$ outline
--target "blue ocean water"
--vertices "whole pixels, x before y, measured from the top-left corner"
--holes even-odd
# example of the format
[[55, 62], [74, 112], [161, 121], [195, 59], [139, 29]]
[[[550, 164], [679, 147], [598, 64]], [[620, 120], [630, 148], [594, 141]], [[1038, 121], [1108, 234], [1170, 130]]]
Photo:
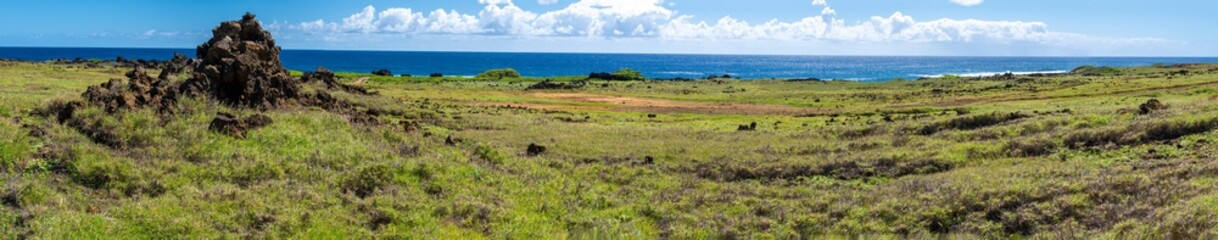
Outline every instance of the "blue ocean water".
[[[859, 80], [863, 81], [902, 78], [910, 79], [947, 74], [962, 75], [989, 75], [1008, 72], [1022, 73], [1067, 71], [1082, 65], [1113, 66], [1140, 66], [1156, 64], [1197, 63], [1218, 63], [1218, 57], [927, 57], [901, 56], [785, 56], [737, 55], [620, 54], [431, 52], [358, 51], [284, 50], [280, 57], [288, 69], [309, 71], [321, 65], [334, 71], [353, 72], [370, 72], [377, 69], [388, 69], [397, 74], [426, 75], [432, 73], [442, 73], [449, 76], [472, 76], [488, 69], [511, 67], [528, 76], [569, 76], [586, 75], [591, 72], [611, 72], [621, 68], [633, 68], [652, 78], [696, 78], [725, 74], [745, 78], [809, 78]], [[170, 59], [175, 52], [194, 57], [195, 49], [68, 48], [22, 48], [0, 47], [0, 58], [42, 61], [60, 58], [113, 59], [120, 55], [130, 59]]]

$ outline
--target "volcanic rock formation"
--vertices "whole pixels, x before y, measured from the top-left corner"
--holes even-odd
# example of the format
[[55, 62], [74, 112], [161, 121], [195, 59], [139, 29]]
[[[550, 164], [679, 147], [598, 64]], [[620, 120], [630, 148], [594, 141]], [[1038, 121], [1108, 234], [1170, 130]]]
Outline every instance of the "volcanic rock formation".
[[301, 87], [290, 75], [279, 59], [280, 48], [276, 44], [270, 33], [264, 30], [253, 14], [246, 13], [240, 21], [224, 22], [213, 30], [213, 38], [197, 48], [197, 55], [203, 62], [194, 70], [193, 77], [181, 87], [183, 94], [203, 94], [229, 104], [266, 109], [282, 106], [301, 96]]

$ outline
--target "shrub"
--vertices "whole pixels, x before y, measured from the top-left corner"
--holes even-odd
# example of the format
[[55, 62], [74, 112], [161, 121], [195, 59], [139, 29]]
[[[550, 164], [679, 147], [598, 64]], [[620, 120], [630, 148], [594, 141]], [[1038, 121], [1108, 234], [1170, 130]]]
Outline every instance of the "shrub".
[[1015, 157], [1030, 157], [1047, 155], [1053, 152], [1057, 147], [1057, 143], [1049, 139], [1043, 138], [1033, 138], [1021, 141], [1017, 140], [1008, 142], [1006, 146], [1009, 155]]
[[433, 73], [429, 75], [429, 77], [434, 78], [440, 78], [444, 76], [442, 73]]
[[477, 75], [476, 78], [485, 79], [494, 79], [515, 78], [519, 78], [521, 77], [520, 73], [515, 70], [511, 68], [505, 68], [503, 69], [494, 69], [486, 71]]
[[484, 145], [479, 145], [475, 150], [475, 155], [479, 158], [485, 161], [489, 162], [493, 164], [503, 164], [505, 157], [495, 149], [492, 147]]
[[1218, 118], [1193, 121], [1174, 121], [1154, 122], [1146, 124], [1141, 124], [1133, 126], [1126, 132], [1141, 132], [1142, 134], [1136, 138], [1144, 142], [1172, 140], [1188, 135], [1203, 133], [1218, 128]]
[[1140, 144], [1149, 142], [1173, 140], [1184, 136], [1206, 132], [1218, 128], [1218, 118], [1190, 121], [1157, 121], [1133, 125], [1123, 129], [1108, 128], [1108, 129], [1084, 131], [1074, 133], [1067, 136], [1064, 142], [1065, 146], [1076, 149], [1080, 148], [1099, 147]]
[[994, 113], [990, 114], [961, 117], [938, 123], [929, 124], [918, 130], [919, 134], [924, 135], [931, 135], [944, 130], [972, 130], [997, 125], [1006, 122], [1020, 119], [1030, 117], [1030, 115], [1016, 112], [1006, 114]]
[[353, 193], [362, 198], [370, 195], [390, 184], [393, 178], [393, 171], [387, 166], [381, 165], [377, 165], [364, 168], [358, 171], [353, 175], [347, 177], [342, 184], [343, 191]]

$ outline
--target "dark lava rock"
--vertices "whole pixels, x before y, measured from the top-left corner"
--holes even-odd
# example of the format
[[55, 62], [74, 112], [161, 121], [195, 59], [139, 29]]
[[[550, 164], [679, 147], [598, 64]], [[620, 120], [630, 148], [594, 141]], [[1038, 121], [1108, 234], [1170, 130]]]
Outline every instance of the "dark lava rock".
[[1139, 106], [1139, 114], [1144, 115], [1152, 113], [1156, 111], [1168, 109], [1168, 106], [1162, 103], [1156, 99], [1151, 99], [1144, 103]]
[[755, 131], [757, 126], [757, 123], [755, 122], [750, 123], [752, 124], [746, 125], [739, 125], [737, 131]]
[[241, 136], [243, 137], [247, 127], [244, 122], [239, 119], [233, 114], [220, 112], [212, 121], [208, 129], [232, 136]]
[[273, 120], [268, 116], [261, 114], [255, 114], [250, 116], [245, 119], [240, 119], [236, 116], [230, 113], [218, 112], [217, 115], [210, 124], [209, 129], [217, 132], [238, 138], [244, 138], [249, 130], [251, 130], [267, 126], [273, 123]]
[[352, 86], [339, 83], [334, 73], [326, 68], [320, 66], [313, 72], [305, 72], [301, 78], [301, 82], [306, 83], [321, 82], [329, 89], [336, 89], [352, 93], [357, 93], [367, 95], [371, 93], [365, 88], [357, 86]]
[[194, 71], [193, 78], [182, 85], [182, 93], [203, 94], [229, 104], [267, 109], [285, 105], [301, 96], [300, 84], [291, 77], [280, 61], [279, 55], [281, 50], [276, 44], [270, 33], [264, 30], [253, 14], [248, 13], [239, 21], [231, 21], [222, 23], [212, 31], [213, 37], [206, 43], [197, 47], [197, 54], [202, 62]]
[[169, 61], [164, 63], [161, 74], [159, 75], [158, 79], [164, 80], [168, 80], [172, 76], [190, 71], [196, 67], [201, 62], [197, 59], [187, 58], [186, 56], [181, 54], [175, 53], [173, 58]]
[[301, 79], [302, 82], [306, 83], [321, 82], [327, 85], [338, 84], [334, 73], [325, 67], [320, 66], [313, 72], [308, 72], [304, 73]]
[[448, 145], [455, 145], [462, 142], [462, 140], [458, 138], [452, 137], [454, 136], [450, 135], [445, 139], [445, 144]]
[[529, 144], [526, 150], [526, 154], [531, 157], [540, 155], [546, 152], [547, 148], [543, 146], [530, 143], [532, 144]]
[[386, 69], [381, 69], [379, 70], [378, 70], [371, 72], [371, 74], [379, 76], [393, 76], [392, 72], [390, 70]]
[[263, 114], [255, 114], [246, 118], [244, 121], [250, 128], [259, 128], [267, 126], [273, 123], [273, 121], [270, 117]]
[[120, 79], [113, 79], [100, 85], [89, 87], [82, 96], [91, 104], [102, 107], [111, 113], [123, 110], [131, 110], [145, 106], [156, 106], [163, 110], [168, 110], [172, 108], [179, 91], [166, 80], [156, 79], [147, 75], [143, 66], [136, 66], [134, 70], [125, 75], [129, 78], [125, 83]]
[[576, 89], [584, 87], [585, 84], [582, 81], [574, 83], [564, 83], [554, 82], [550, 80], [545, 80], [535, 84], [528, 87], [527, 90], [534, 90], [557, 89]]

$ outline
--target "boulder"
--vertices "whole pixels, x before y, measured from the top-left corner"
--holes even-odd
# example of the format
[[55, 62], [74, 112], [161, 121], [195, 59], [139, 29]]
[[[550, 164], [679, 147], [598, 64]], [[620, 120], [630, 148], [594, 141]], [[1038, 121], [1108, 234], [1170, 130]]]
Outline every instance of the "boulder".
[[267, 126], [273, 123], [272, 119], [270, 117], [263, 114], [255, 114], [243, 119], [238, 118], [236, 115], [230, 113], [218, 112], [217, 115], [210, 124], [209, 129], [220, 133], [238, 138], [242, 138], [246, 137], [248, 131]]
[[1144, 103], [1139, 106], [1139, 114], [1144, 115], [1152, 113], [1158, 111], [1167, 109], [1168, 107], [1167, 105], [1162, 103], [1156, 99], [1151, 99]]
[[547, 148], [543, 146], [531, 143], [532, 144], [529, 144], [526, 150], [526, 155], [532, 157], [537, 156], [542, 154], [546, 152]]

